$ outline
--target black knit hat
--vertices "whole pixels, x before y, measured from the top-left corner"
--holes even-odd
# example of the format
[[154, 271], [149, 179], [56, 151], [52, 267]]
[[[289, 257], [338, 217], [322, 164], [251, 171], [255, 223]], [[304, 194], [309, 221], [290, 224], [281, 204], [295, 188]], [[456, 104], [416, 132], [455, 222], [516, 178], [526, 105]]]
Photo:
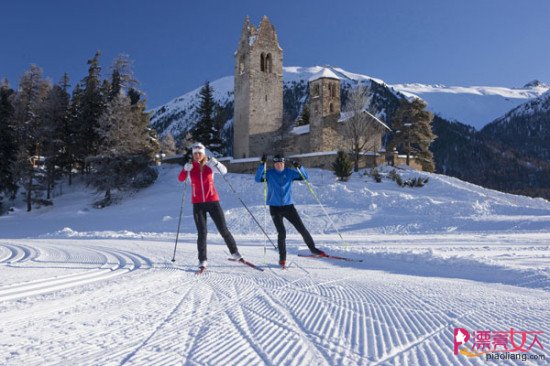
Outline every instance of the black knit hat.
[[284, 164], [285, 160], [284, 156], [280, 154], [276, 154], [273, 158], [273, 162], [275, 163], [279, 162], [283, 162]]

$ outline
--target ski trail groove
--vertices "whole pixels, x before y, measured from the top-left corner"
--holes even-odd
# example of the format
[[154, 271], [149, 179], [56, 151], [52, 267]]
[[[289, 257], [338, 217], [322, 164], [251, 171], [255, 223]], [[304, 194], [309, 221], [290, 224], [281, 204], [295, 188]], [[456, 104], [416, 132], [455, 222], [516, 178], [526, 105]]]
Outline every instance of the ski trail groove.
[[[151, 268], [151, 262], [147, 260], [144, 264], [142, 257], [138, 256], [128, 252], [117, 250], [112, 250], [99, 247], [90, 247], [106, 259], [101, 267], [70, 275], [39, 279], [37, 281], [0, 287], [0, 302], [18, 299], [24, 297], [40, 295], [46, 293], [83, 285], [98, 281], [106, 280], [122, 274], [134, 271], [142, 267]], [[29, 260], [36, 251], [19, 245], [10, 245], [11, 249], [18, 251], [13, 260], [10, 259], [10, 263], [18, 263]]]

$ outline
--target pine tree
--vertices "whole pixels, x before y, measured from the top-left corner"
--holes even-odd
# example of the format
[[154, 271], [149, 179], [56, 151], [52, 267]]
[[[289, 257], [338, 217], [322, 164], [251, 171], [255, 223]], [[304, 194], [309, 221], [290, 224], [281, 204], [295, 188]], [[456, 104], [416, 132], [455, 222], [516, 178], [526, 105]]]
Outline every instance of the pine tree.
[[298, 122], [298, 126], [307, 125], [310, 123], [310, 112], [309, 108], [307, 104], [304, 104], [301, 115], [300, 116]]
[[211, 152], [221, 153], [222, 148], [222, 144], [220, 136], [220, 128], [216, 126], [214, 114], [215, 106], [216, 104], [213, 98], [213, 90], [208, 81], [201, 89], [200, 94], [200, 103], [197, 109], [197, 113], [199, 119], [195, 127], [192, 131], [193, 140], [203, 143]]
[[123, 190], [131, 188], [141, 188], [153, 182], [156, 177], [156, 172], [149, 165], [154, 155], [160, 149], [155, 133], [149, 126], [149, 115], [145, 111], [146, 107], [145, 100], [141, 100], [141, 92], [132, 86], [126, 91], [123, 84], [117, 87], [118, 80], [134, 79], [130, 69], [118, 69], [114, 68], [110, 85], [116, 87], [117, 93], [112, 89], [110, 94], [110, 100], [107, 104], [104, 112], [101, 116], [96, 131], [100, 139], [96, 155], [90, 158], [94, 171], [91, 177], [91, 182], [96, 188], [105, 192], [105, 198], [97, 205], [101, 207], [111, 204], [113, 200], [112, 196], [113, 190]]
[[332, 165], [334, 172], [334, 174], [338, 177], [340, 181], [347, 181], [352, 174], [353, 164], [351, 160], [348, 155], [343, 151], [338, 151], [337, 156], [335, 161]]
[[45, 175], [40, 163], [42, 160], [42, 139], [40, 125], [41, 122], [40, 113], [47, 95], [51, 87], [49, 83], [43, 78], [41, 69], [35, 65], [31, 65], [31, 68], [25, 73], [21, 79], [18, 92], [14, 95], [13, 102], [14, 109], [13, 120], [14, 126], [16, 130], [16, 139], [18, 147], [17, 157], [15, 165], [15, 175], [22, 183], [26, 191], [26, 195], [27, 211], [32, 211], [32, 200], [38, 200], [41, 196], [43, 187], [43, 182]]
[[54, 85], [47, 95], [40, 112], [41, 116], [41, 125], [42, 153], [45, 159], [47, 194], [47, 199], [51, 199], [51, 193], [55, 180], [59, 178], [64, 170], [63, 166], [66, 162], [67, 158], [65, 149], [70, 138], [68, 134], [68, 127], [69, 107], [70, 97], [67, 91], [68, 85], [68, 77], [66, 73], [61, 81], [61, 85]]
[[98, 51], [92, 59], [88, 61], [89, 68], [88, 74], [82, 81], [82, 92], [80, 102], [80, 107], [78, 113], [78, 131], [77, 144], [80, 148], [77, 153], [77, 159], [84, 162], [83, 170], [89, 172], [89, 167], [87, 163], [87, 158], [95, 155], [100, 141], [97, 131], [99, 120], [105, 109], [105, 98], [102, 92], [100, 76], [101, 68], [99, 64], [99, 60], [100, 52]]
[[64, 138], [65, 144], [63, 158], [63, 165], [65, 172], [69, 178], [69, 185], [73, 184], [72, 183], [73, 169], [78, 169], [82, 170], [84, 166], [82, 148], [79, 144], [81, 139], [81, 131], [82, 131], [80, 123], [81, 119], [81, 108], [83, 95], [82, 90], [78, 83], [73, 90], [69, 106], [68, 113], [67, 124], [64, 131]]
[[12, 124], [12, 120], [14, 109], [10, 99], [14, 92], [10, 87], [7, 80], [3, 80], [0, 86], [0, 216], [3, 212], [2, 202], [4, 194], [13, 199], [17, 191], [17, 186], [13, 169], [15, 164], [17, 149], [15, 142], [15, 131]]
[[435, 168], [432, 152], [429, 149], [430, 144], [434, 141], [437, 136], [432, 131], [433, 114], [425, 109], [427, 106], [425, 102], [416, 98], [410, 103], [403, 99], [400, 104], [393, 121], [392, 126], [395, 132], [388, 146], [390, 150], [396, 148], [407, 153], [407, 165], [409, 165], [409, 160], [411, 155], [416, 155], [416, 159], [422, 166], [423, 170], [432, 172]]

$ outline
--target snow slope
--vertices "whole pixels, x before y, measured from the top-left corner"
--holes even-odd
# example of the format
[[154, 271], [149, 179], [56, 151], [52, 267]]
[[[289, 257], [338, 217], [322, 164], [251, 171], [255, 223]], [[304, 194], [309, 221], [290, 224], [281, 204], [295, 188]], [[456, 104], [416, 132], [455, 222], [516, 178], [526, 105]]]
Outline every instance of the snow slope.
[[[288, 230], [289, 271], [276, 268], [277, 254], [265, 241], [243, 207], [220, 178], [216, 179], [229, 227], [245, 257], [264, 268], [264, 273], [227, 260], [227, 249], [214, 227], [209, 227], [209, 269], [204, 276], [194, 276], [196, 266], [195, 231], [188, 195], [185, 200], [176, 264], [171, 263], [183, 185], [175, 180], [179, 167], [161, 167], [159, 180], [152, 186], [122, 200], [120, 204], [100, 210], [89, 208], [97, 195], [81, 186], [63, 187], [64, 194], [56, 198], [55, 206], [26, 213], [20, 209], [0, 219], [0, 364], [11, 365], [219, 365], [485, 365], [485, 359], [452, 355], [453, 328], [543, 330], [542, 345], [548, 346], [550, 307], [550, 202], [496, 192], [444, 176], [401, 170], [404, 179], [421, 175], [431, 178], [424, 188], [401, 188], [388, 179], [378, 184], [369, 177], [355, 174], [348, 183], [336, 182], [331, 172], [310, 169], [311, 183], [344, 238], [343, 242], [303, 183], [294, 183], [297, 207], [319, 247], [331, 253], [365, 260], [361, 263], [303, 258], [295, 254], [308, 252], [295, 230]], [[228, 174], [229, 179], [262, 224], [265, 220], [261, 184], [254, 183], [252, 175]], [[277, 239], [268, 216], [267, 230], [273, 240]]]
[[463, 87], [457, 86], [411, 84], [395, 84], [391, 87], [408, 96], [417, 96], [426, 101], [430, 110], [446, 119], [458, 121], [472, 126], [479, 130], [487, 124], [500, 117], [509, 111], [530, 100], [540, 96], [550, 89], [548, 85], [539, 83], [531, 84], [531, 83], [521, 88], [514, 88], [479, 86]]

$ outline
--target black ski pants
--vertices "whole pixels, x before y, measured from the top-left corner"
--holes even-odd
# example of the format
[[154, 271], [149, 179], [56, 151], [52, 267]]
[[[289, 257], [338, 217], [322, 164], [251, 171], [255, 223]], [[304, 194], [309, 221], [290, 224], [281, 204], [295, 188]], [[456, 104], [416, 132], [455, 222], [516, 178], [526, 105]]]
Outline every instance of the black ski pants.
[[310, 234], [304, 225], [294, 205], [279, 206], [270, 206], [270, 214], [278, 233], [278, 244], [280, 260], [286, 260], [286, 230], [283, 222], [283, 218], [286, 218], [296, 229], [302, 236], [306, 244], [312, 253], [319, 254], [320, 252], [315, 246], [314, 242]]
[[206, 214], [208, 213], [214, 222], [220, 234], [223, 238], [231, 254], [237, 252], [237, 245], [232, 235], [227, 228], [223, 211], [218, 201], [213, 202], [197, 203], [193, 204], [193, 215], [198, 234], [197, 242], [198, 256], [199, 261], [203, 261], [207, 260], [207, 249], [206, 245], [207, 231], [207, 218]]

